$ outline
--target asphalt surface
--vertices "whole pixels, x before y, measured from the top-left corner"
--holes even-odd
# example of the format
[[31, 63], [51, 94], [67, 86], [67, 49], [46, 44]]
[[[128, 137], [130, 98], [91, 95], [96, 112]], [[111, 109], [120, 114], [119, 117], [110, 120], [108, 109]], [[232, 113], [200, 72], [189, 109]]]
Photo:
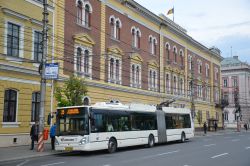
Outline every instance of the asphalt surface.
[[177, 143], [179, 142], [157, 145], [152, 148], [146, 148], [143, 146], [119, 149], [118, 152], [112, 154], [108, 154], [107, 151], [83, 152], [75, 152], [63, 154], [56, 154], [47, 156], [8, 161], [0, 163], [1, 166], [129, 166], [194, 166], [250, 166], [250, 133], [240, 132], [242, 133], [233, 133], [214, 136], [206, 136], [196, 137], [184, 143]]

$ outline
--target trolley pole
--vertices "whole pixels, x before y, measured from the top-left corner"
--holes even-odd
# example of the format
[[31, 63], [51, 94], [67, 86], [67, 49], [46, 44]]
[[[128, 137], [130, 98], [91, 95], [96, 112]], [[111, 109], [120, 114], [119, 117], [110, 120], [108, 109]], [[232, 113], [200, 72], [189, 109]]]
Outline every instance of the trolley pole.
[[47, 56], [47, 40], [48, 22], [48, 14], [49, 14], [47, 9], [48, 3], [47, 5], [47, 0], [43, 0], [43, 49], [42, 60], [40, 65], [41, 73], [40, 71], [41, 76], [40, 93], [41, 93], [40, 102], [39, 123], [39, 131], [38, 144], [37, 151], [39, 152], [43, 152], [44, 150], [44, 142], [43, 133], [45, 120], [45, 104], [46, 88], [45, 69], [46, 60]]

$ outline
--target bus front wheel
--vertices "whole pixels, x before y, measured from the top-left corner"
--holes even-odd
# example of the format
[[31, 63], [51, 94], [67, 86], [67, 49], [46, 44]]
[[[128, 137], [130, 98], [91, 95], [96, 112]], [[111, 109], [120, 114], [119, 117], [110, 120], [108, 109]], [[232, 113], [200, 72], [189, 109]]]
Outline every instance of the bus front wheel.
[[149, 148], [153, 147], [155, 143], [154, 137], [151, 133], [151, 135], [149, 135], [148, 142], [148, 146]]
[[112, 137], [109, 141], [108, 146], [108, 152], [110, 153], [114, 153], [117, 149], [117, 143], [115, 139], [113, 138]]
[[184, 143], [186, 139], [185, 133], [183, 132], [182, 131], [181, 138], [181, 142]]

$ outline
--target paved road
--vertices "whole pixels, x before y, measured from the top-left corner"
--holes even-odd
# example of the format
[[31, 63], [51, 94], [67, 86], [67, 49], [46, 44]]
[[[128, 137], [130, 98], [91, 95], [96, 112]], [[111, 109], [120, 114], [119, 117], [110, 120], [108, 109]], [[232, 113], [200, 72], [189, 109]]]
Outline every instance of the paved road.
[[185, 143], [171, 143], [163, 145], [158, 145], [152, 148], [137, 147], [121, 149], [117, 152], [113, 154], [109, 154], [105, 151], [92, 152], [72, 153], [40, 157], [0, 163], [1, 166], [72, 166], [153, 166], [223, 166], [250, 166], [250, 133], [245, 133], [241, 133], [225, 134], [224, 135], [214, 136], [197, 137]]

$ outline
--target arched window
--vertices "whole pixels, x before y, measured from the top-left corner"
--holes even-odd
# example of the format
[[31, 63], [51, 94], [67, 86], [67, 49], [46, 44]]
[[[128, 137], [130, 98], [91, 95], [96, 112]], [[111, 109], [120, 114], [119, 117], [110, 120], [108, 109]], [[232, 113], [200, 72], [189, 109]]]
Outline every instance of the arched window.
[[182, 49], [180, 52], [181, 65], [182, 68], [184, 65], [184, 57]]
[[132, 46], [135, 47], [136, 47], [136, 34], [135, 29], [132, 29]]
[[156, 55], [156, 48], [157, 42], [155, 38], [153, 41], [153, 54]]
[[83, 5], [81, 0], [78, 0], [77, 5], [77, 23], [82, 24], [83, 20]]
[[177, 63], [177, 50], [175, 46], [173, 51], [174, 57], [174, 62]]
[[115, 38], [115, 27], [114, 18], [111, 18], [110, 22], [111, 30], [111, 37]]
[[82, 64], [81, 66], [82, 62], [82, 49], [81, 48], [77, 48], [77, 53], [76, 64], [76, 68], [77, 72], [81, 72], [82, 70], [82, 66], [81, 68]]
[[16, 118], [17, 104], [17, 91], [10, 89], [6, 90], [5, 89], [4, 98], [4, 105], [3, 118], [3, 122], [16, 122]]
[[121, 26], [119, 21], [116, 21], [116, 39], [118, 39], [119, 41], [120, 37], [120, 26]]
[[90, 51], [86, 50], [84, 52], [84, 72], [85, 74], [89, 73], [89, 52]]
[[166, 58], [168, 65], [170, 61], [170, 53], [169, 50], [170, 52], [170, 48], [169, 44], [166, 44]]
[[136, 35], [136, 39], [137, 43], [136, 41], [136, 47], [139, 48], [140, 48], [140, 31], [138, 29]]
[[90, 99], [88, 97], [84, 97], [83, 101], [83, 105], [90, 105]]
[[132, 68], [132, 84], [135, 84], [135, 65], [133, 63]]
[[114, 77], [114, 60], [112, 57], [110, 60], [110, 77], [113, 81]]
[[178, 91], [177, 90], [177, 83], [176, 76], [173, 77], [173, 83], [174, 81], [173, 85], [174, 83], [173, 87], [174, 85], [174, 92]]
[[116, 60], [116, 80], [119, 80], [120, 76], [120, 64], [119, 60]]
[[85, 25], [86, 27], [90, 27], [92, 25], [90, 24], [91, 22], [90, 23], [91, 19], [90, 7], [87, 3], [85, 6]]
[[153, 75], [153, 87], [155, 91], [156, 89], [156, 80], [157, 82], [156, 77], [156, 72], [154, 70]]
[[183, 85], [183, 79], [181, 77], [180, 81], [180, 85], [179, 90], [181, 95], [184, 94], [184, 85], [183, 87], [184, 83]]
[[169, 93], [170, 89], [170, 78], [169, 74], [166, 74], [166, 92]]
[[139, 78], [140, 74], [140, 69], [138, 65], [136, 68], [136, 80], [135, 80], [137, 85], [138, 83], [139, 85], [139, 81], [140, 77]]
[[152, 89], [153, 81], [152, 80], [153, 78], [152, 77], [153, 73], [152, 75], [152, 70], [150, 70], [149, 75], [149, 86], [151, 91]]
[[153, 53], [153, 40], [151, 35], [149, 38], [149, 51], [152, 55]]

